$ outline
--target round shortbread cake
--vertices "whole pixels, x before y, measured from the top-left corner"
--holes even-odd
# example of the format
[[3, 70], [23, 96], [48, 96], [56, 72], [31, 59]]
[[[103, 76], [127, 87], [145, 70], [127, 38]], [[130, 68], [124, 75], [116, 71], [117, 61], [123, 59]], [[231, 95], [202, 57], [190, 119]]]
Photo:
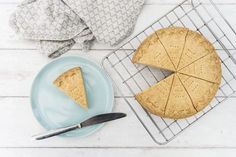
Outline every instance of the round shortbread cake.
[[211, 101], [214, 97], [219, 87], [221, 80], [221, 65], [220, 60], [212, 44], [202, 35], [197, 32], [181, 27], [169, 27], [167, 28], [161, 29], [153, 33], [142, 42], [134, 54], [132, 60], [133, 63], [142, 64], [146, 65], [171, 71], [174, 73], [171, 75], [150, 87], [150, 88], [135, 95], [136, 100], [148, 111], [156, 115], [163, 117], [175, 119], [185, 118], [191, 116], [204, 109]]

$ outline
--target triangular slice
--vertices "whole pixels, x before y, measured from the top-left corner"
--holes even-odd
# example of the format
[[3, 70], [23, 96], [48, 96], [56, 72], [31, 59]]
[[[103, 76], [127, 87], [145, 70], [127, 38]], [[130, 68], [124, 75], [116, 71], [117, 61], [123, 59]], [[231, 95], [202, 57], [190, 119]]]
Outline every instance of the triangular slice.
[[195, 109], [191, 100], [188, 94], [180, 81], [178, 75], [177, 77], [175, 73], [173, 84], [170, 93], [169, 99], [167, 103], [165, 113], [165, 117], [175, 119], [179, 119], [188, 117], [197, 113], [196, 109]]
[[164, 116], [165, 107], [167, 102], [170, 91], [171, 85], [172, 85], [173, 77], [175, 75], [172, 75], [162, 80], [148, 89], [136, 95], [135, 96], [136, 100], [148, 111], [152, 113], [160, 116]]
[[185, 46], [183, 51], [182, 56], [179, 63], [178, 69], [180, 69], [188, 65], [202, 57], [210, 53], [214, 52], [214, 48], [210, 42], [203, 36], [196, 32], [189, 30], [188, 34], [187, 34]]
[[176, 68], [177, 68], [180, 58], [184, 48], [186, 36], [188, 32], [188, 30], [187, 28], [179, 27], [167, 27], [169, 28], [164, 28], [157, 31], [156, 33], [160, 40], [167, 52], [169, 56], [175, 67]]
[[81, 106], [82, 108], [87, 109], [88, 107], [85, 88], [83, 79], [82, 72], [80, 67], [75, 67], [65, 72], [58, 77], [53, 83], [56, 86], [68, 96]]
[[190, 96], [195, 107], [198, 111], [200, 111], [208, 105], [214, 97], [220, 85], [206, 81], [192, 77], [186, 75], [180, 74], [178, 74], [178, 75], [184, 86]]
[[208, 55], [193, 63], [179, 71], [179, 73], [182, 73], [187, 75], [196, 77], [202, 79], [219, 84], [220, 84], [221, 80], [221, 64], [218, 56], [216, 53], [212, 53]]
[[164, 69], [166, 70], [175, 71], [175, 69], [172, 63], [159, 39], [155, 33], [154, 33], [151, 35], [143, 41], [134, 54], [132, 61], [133, 63], [137, 63], [151, 66]]

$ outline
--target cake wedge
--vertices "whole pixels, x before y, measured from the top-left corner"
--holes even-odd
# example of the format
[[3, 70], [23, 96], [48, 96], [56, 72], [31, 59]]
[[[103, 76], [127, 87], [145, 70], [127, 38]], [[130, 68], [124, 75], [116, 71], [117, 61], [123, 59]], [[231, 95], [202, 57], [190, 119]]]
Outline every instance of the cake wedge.
[[80, 67], [77, 67], [70, 69], [59, 76], [59, 77], [52, 83], [69, 97], [72, 99], [84, 109], [88, 109], [88, 105], [86, 93], [83, 77], [81, 68]]
[[172, 75], [162, 80], [151, 87], [150, 88], [135, 95], [135, 98], [142, 106], [144, 108], [148, 111], [154, 114], [160, 115], [160, 116], [164, 117], [165, 110], [166, 104], [167, 103], [171, 88], [174, 77], [174, 75]]
[[174, 65], [173, 64], [168, 56], [166, 51], [162, 44], [161, 43], [155, 32], [152, 34], [143, 41], [143, 42], [138, 48], [134, 54], [132, 60], [133, 63], [141, 64], [163, 69], [171, 71], [175, 71]]

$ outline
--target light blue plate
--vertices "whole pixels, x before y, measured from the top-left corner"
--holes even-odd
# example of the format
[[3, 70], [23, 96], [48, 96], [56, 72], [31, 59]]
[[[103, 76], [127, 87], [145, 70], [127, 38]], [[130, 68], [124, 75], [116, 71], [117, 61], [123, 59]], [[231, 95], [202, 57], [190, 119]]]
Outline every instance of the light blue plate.
[[[31, 103], [33, 112], [35, 116], [41, 125], [48, 130], [63, 127], [74, 124], [76, 124], [86, 119], [98, 114], [111, 112], [112, 111], [114, 95], [113, 94], [112, 84], [110, 80], [107, 76], [105, 72], [96, 64], [84, 58], [76, 56], [69, 56], [67, 57], [63, 57], [53, 61], [48, 64], [39, 72], [34, 81], [32, 86], [31, 93]], [[83, 109], [71, 99], [68, 97], [56, 87], [53, 85], [53, 81], [61, 74], [69, 69], [78, 66], [82, 68], [84, 80], [89, 106], [89, 110], [86, 111]], [[102, 124], [84, 128], [66, 133], [64, 136], [84, 136], [90, 134], [94, 132], [98, 129], [102, 127]]]

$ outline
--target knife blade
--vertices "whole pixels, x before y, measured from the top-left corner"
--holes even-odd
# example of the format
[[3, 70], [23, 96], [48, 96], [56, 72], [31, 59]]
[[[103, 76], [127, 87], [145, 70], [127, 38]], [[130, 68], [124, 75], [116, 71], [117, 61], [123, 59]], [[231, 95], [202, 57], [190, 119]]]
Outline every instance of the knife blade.
[[74, 130], [82, 128], [89, 126], [98, 124], [114, 120], [122, 118], [126, 116], [126, 114], [124, 113], [107, 113], [105, 114], [100, 114], [90, 118], [82, 122], [81, 123], [66, 127], [56, 129], [48, 131], [47, 132], [32, 136], [34, 140], [40, 140], [52, 137], [58, 135]]

